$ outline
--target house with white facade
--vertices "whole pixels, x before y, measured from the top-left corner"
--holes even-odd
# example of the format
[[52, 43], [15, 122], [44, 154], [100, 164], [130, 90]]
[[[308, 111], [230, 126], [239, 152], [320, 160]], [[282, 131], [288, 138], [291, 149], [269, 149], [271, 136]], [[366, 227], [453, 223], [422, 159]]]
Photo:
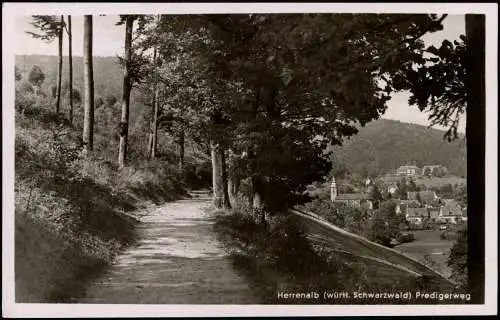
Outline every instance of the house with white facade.
[[455, 224], [462, 221], [466, 221], [467, 220], [462, 218], [464, 218], [463, 212], [461, 207], [457, 201], [453, 199], [442, 199], [444, 204], [440, 207], [438, 219], [439, 222], [450, 223]]
[[421, 169], [415, 165], [403, 165], [405, 166], [401, 166], [397, 169], [396, 173], [401, 176], [412, 177], [416, 176], [421, 174]]

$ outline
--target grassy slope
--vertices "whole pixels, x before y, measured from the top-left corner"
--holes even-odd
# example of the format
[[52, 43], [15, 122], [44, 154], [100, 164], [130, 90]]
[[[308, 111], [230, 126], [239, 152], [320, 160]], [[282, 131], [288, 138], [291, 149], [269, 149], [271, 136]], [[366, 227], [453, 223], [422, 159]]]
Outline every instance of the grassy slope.
[[148, 200], [158, 203], [174, 199], [183, 193], [180, 178], [175, 169], [164, 163], [158, 162], [148, 163], [139, 168], [130, 167], [118, 172], [112, 162], [101, 160], [96, 156], [86, 159], [79, 155], [79, 132], [49, 110], [50, 103], [39, 97], [31, 97], [27, 94], [17, 97], [16, 108], [23, 105], [23, 113], [16, 112], [16, 130], [15, 161], [16, 171], [15, 254], [16, 302], [62, 302], [72, 293], [78, 290], [83, 280], [111, 262], [114, 256], [123, 248], [134, 241], [134, 226], [136, 221], [130, 214]]
[[427, 164], [441, 164], [447, 167], [452, 174], [462, 177], [466, 176], [466, 148], [464, 136], [451, 143], [443, 139], [444, 131], [428, 128], [424, 126], [385, 119], [381, 119], [367, 124], [364, 128], [360, 128], [358, 134], [344, 142], [343, 146], [333, 148], [334, 155], [353, 172], [359, 172], [362, 167], [367, 166], [378, 167], [382, 172], [396, 169], [400, 166], [413, 161], [420, 167]]

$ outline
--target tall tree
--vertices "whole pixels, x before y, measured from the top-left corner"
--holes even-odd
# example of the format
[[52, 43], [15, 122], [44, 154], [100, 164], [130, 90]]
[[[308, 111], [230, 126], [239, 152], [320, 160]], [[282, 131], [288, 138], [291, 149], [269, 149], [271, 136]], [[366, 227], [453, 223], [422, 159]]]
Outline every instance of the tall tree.
[[128, 15], [122, 18], [125, 20], [125, 45], [124, 68], [123, 86], [122, 105], [121, 119], [119, 128], [120, 130], [119, 152], [118, 159], [119, 167], [122, 168], [125, 166], [127, 154], [127, 145], [128, 135], [129, 119], [130, 95], [132, 87], [131, 84], [130, 74], [132, 51], [132, 36], [134, 16]]
[[73, 112], [74, 108], [73, 101], [73, 74], [72, 53], [72, 26], [71, 15], [68, 15], [68, 27], [67, 31], [68, 35], [68, 47], [69, 75], [69, 101], [70, 105], [69, 116], [69, 120], [72, 125], [73, 121]]
[[63, 57], [62, 53], [63, 47], [63, 41], [64, 29], [63, 31], [64, 25], [64, 17], [62, 14], [60, 17], [60, 24], [58, 32], [59, 32], [58, 37], [58, 68], [56, 96], [56, 113], [59, 113], [60, 109], [61, 96], [62, 80]]
[[64, 20], [64, 16], [61, 15], [60, 17], [55, 16], [33, 15], [31, 25], [40, 31], [40, 33], [31, 32], [27, 31], [26, 33], [30, 34], [34, 38], [43, 40], [49, 43], [53, 41], [56, 37], [58, 40], [58, 71], [57, 80], [56, 99], [56, 103], [55, 108], [57, 113], [59, 113], [60, 109], [61, 83], [62, 79], [62, 72], [63, 58], [62, 54], [63, 38], [63, 29], [65, 25]]
[[[154, 89], [153, 96], [152, 117], [151, 122], [150, 147], [149, 154], [151, 159], [155, 159], [157, 152], [158, 126], [159, 108], [160, 104], [159, 99], [160, 82], [158, 68], [158, 44], [154, 42], [153, 71], [153, 87]], [[160, 15], [157, 15], [155, 23], [155, 28], [160, 20]]]
[[84, 37], [83, 41], [84, 57], [84, 119], [83, 136], [84, 152], [87, 156], [93, 148], [93, 137], [94, 115], [94, 91], [93, 68], [92, 56], [93, 52], [92, 44], [93, 40], [93, 22], [92, 15], [84, 15]]
[[184, 171], [184, 167], [185, 149], [185, 132], [183, 128], [181, 128], [179, 134], [178, 138], [179, 154], [179, 171], [182, 172]]
[[[259, 208], [263, 202], [272, 211], [277, 212], [279, 205], [292, 204], [299, 199], [306, 185], [326, 174], [327, 162], [323, 151], [328, 141], [339, 145], [343, 137], [356, 134], [358, 124], [364, 125], [382, 114], [390, 97], [390, 77], [401, 69], [401, 65], [413, 57], [412, 52], [421, 45], [420, 37], [424, 32], [437, 30], [441, 27], [439, 17], [426, 15], [364, 15], [306, 14], [299, 15], [213, 15], [181, 17], [165, 21], [163, 33], [172, 35], [170, 40], [182, 39], [175, 58], [197, 71], [193, 78], [190, 72], [179, 75], [184, 81], [182, 90], [199, 97], [198, 103], [188, 106], [195, 109], [207, 129], [213, 157], [214, 201], [219, 206], [224, 196], [224, 151], [230, 148], [237, 157], [231, 157], [230, 173], [252, 181], [252, 196]], [[382, 76], [388, 80], [387, 87], [380, 84]], [[306, 170], [295, 170], [303, 166]]]
[[220, 152], [221, 146], [217, 144], [212, 140], [210, 143], [212, 164], [213, 199], [213, 203], [216, 208], [222, 208], [224, 204], [224, 184], [222, 170], [222, 152]]
[[150, 159], [155, 159], [157, 155], [157, 149], [158, 127], [159, 105], [160, 105], [159, 96], [160, 86], [159, 81], [159, 77], [157, 67], [157, 49], [155, 46], [154, 50], [153, 65], [153, 93], [152, 114], [150, 126], [150, 141], [148, 151]]

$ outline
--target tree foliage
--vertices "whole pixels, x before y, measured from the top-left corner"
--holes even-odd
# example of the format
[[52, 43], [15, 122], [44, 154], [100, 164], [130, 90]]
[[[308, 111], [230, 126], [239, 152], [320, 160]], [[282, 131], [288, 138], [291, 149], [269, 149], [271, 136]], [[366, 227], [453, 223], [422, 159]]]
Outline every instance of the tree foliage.
[[38, 32], [25, 31], [26, 33], [37, 39], [40, 39], [49, 43], [60, 36], [60, 30], [66, 26], [59, 16], [51, 15], [33, 15], [32, 18], [33, 20], [30, 24], [36, 29], [40, 31]]
[[[384, 113], [392, 89], [389, 82], [383, 87], [379, 85], [381, 78], [392, 78], [409, 59], [419, 59], [412, 52], [423, 46], [419, 38], [423, 32], [441, 29], [439, 17], [426, 15], [385, 15], [363, 14], [356, 15], [316, 14], [285, 15], [210, 15], [181, 17], [163, 16], [150, 42], [161, 40], [160, 53], [170, 61], [169, 85], [174, 86], [180, 101], [197, 103], [181, 103], [184, 114], [190, 114], [190, 109], [198, 115], [193, 123], [203, 123], [208, 135], [232, 151], [234, 162], [230, 165], [232, 174], [245, 177], [264, 178], [268, 194], [276, 194], [275, 189], [292, 192], [284, 198], [297, 196], [308, 183], [320, 178], [330, 170], [323, 152], [328, 141], [338, 145], [345, 136], [351, 136], [357, 132], [356, 124], [364, 125]], [[291, 170], [299, 166], [305, 170]], [[182, 95], [184, 89], [189, 95]]]
[[37, 87], [40, 87], [43, 83], [45, 79], [45, 75], [40, 67], [35, 65], [31, 70], [28, 76], [28, 81], [33, 85]]
[[439, 48], [432, 46], [425, 48], [421, 48], [421, 53], [424, 58], [414, 64], [406, 66], [403, 70], [400, 77], [396, 78], [394, 86], [400, 90], [409, 90], [411, 94], [409, 101], [410, 105], [416, 105], [422, 111], [426, 111], [430, 112], [429, 119], [432, 125], [440, 125], [447, 128], [445, 135], [449, 142], [458, 138], [458, 128], [459, 122], [465, 111], [467, 99], [466, 76], [466, 53], [465, 36], [461, 35], [459, 40], [452, 41], [444, 40]]
[[397, 239], [400, 232], [401, 226], [405, 224], [405, 216], [396, 214], [396, 208], [397, 202], [393, 200], [388, 200], [381, 203], [379, 208], [373, 213], [373, 217], [371, 218], [368, 236], [372, 241], [388, 246], [390, 245], [392, 239]]
[[15, 80], [16, 82], [21, 80], [22, 78], [21, 72], [20, 71], [17, 65], [15, 67]]

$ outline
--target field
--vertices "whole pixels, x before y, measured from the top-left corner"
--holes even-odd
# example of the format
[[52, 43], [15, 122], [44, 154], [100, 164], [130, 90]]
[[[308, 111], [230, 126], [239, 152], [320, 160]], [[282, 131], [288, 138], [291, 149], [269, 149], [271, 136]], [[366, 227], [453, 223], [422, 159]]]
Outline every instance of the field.
[[434, 230], [419, 230], [411, 232], [415, 234], [415, 241], [399, 245], [393, 248], [394, 249], [412, 258], [417, 260], [446, 277], [451, 276], [451, 271], [447, 265], [447, 260], [450, 254], [450, 250], [454, 243], [454, 240], [440, 240], [440, 234], [444, 231]]

